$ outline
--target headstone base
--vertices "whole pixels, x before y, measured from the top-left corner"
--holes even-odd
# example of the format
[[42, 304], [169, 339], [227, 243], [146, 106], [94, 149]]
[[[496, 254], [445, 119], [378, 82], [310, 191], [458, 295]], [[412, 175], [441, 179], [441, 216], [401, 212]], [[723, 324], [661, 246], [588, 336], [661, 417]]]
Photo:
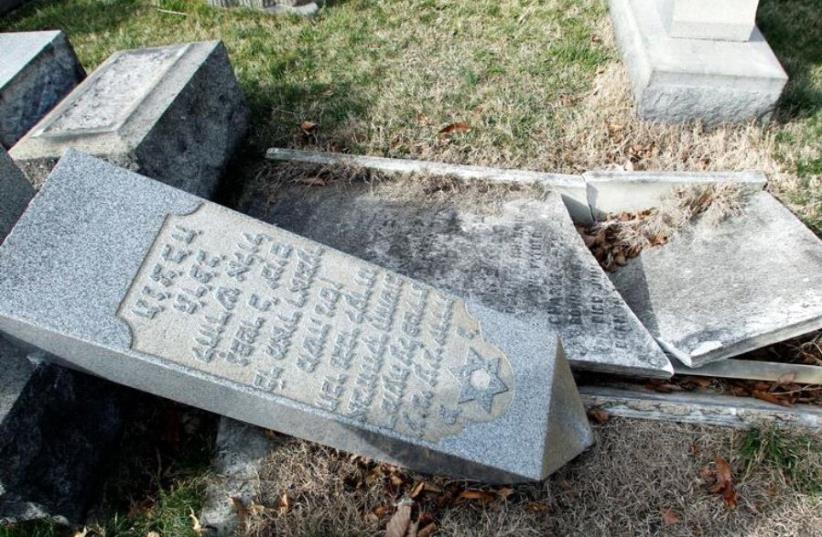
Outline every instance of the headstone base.
[[768, 120], [788, 78], [783, 68], [758, 29], [754, 29], [749, 41], [745, 42], [674, 38], [666, 31], [663, 19], [654, 0], [609, 0], [609, 7], [618, 43], [631, 78], [638, 114], [642, 119], [672, 123], [699, 120], [710, 126], [725, 122], [742, 122], [753, 119]]

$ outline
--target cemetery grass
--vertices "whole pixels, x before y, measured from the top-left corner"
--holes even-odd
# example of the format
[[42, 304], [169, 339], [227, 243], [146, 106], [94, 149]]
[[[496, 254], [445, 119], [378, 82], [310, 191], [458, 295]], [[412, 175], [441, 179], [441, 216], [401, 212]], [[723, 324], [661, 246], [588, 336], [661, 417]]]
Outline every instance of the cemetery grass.
[[[247, 142], [232, 164], [219, 200], [231, 206], [242, 193], [244, 184], [273, 170], [261, 155], [271, 145], [572, 173], [593, 169], [735, 170], [760, 168], [770, 176], [769, 188], [818, 234], [822, 234], [822, 18], [818, 0], [762, 0], [758, 22], [792, 78], [773, 121], [767, 126], [751, 124], [705, 129], [697, 124], [669, 126], [647, 124], [634, 119], [628, 82], [615, 48], [604, 2], [597, 0], [498, 1], [440, 0], [332, 0], [315, 19], [264, 16], [250, 11], [215, 11], [194, 0], [37, 0], [0, 22], [0, 31], [59, 29], [66, 31], [88, 72], [116, 50], [206, 39], [223, 39], [253, 112], [253, 126]], [[820, 496], [822, 457], [807, 438], [770, 432], [753, 433], [612, 419], [596, 428], [600, 444], [544, 484], [518, 487], [503, 500], [498, 489], [488, 490], [493, 501], [466, 501], [437, 510], [436, 522], [442, 535], [609, 535], [818, 535], [822, 526]], [[164, 536], [196, 535], [190, 514], [199, 510], [208, 476], [207, 449], [213, 439], [213, 418], [201, 415], [198, 427], [180, 417], [177, 438], [156, 414], [132, 419], [128, 443], [115, 460], [98, 509], [92, 514], [90, 528], [99, 535], [144, 537], [152, 530]], [[400, 487], [391, 482], [390, 472], [367, 487], [357, 487], [358, 477], [378, 466], [364, 466], [335, 451], [285, 438], [265, 471], [263, 495], [243, 531], [249, 535], [379, 535], [397, 500], [419, 478], [402, 474]], [[732, 510], [703, 482], [719, 456], [731, 465], [739, 504]], [[72, 535], [72, 531], [41, 523], [0, 529], [0, 537]], [[366, 515], [385, 505], [376, 521]], [[289, 509], [281, 505], [282, 494], [289, 494]]]

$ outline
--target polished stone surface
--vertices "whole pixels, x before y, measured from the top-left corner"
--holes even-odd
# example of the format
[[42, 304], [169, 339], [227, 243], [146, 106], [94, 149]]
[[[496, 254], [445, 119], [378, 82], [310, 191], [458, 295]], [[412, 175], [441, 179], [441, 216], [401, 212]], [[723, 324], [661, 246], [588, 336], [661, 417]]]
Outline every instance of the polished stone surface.
[[[65, 35], [60, 31], [0, 33], [0, 145], [10, 148], [33, 126], [42, 118], [85, 77], [85, 73]], [[0, 3], [0, 13], [4, 9]]]
[[686, 365], [694, 367], [733, 356], [822, 328], [822, 242], [770, 194], [760, 192], [751, 195], [743, 213], [718, 224], [702, 221], [675, 236], [664, 246], [647, 250], [611, 275], [612, 280], [630, 306], [663, 347]]
[[440, 292], [432, 287], [77, 152], [69, 150], [0, 250], [0, 329], [59, 356], [66, 363], [129, 386], [244, 421], [419, 470], [494, 482], [542, 479], [592, 443], [591, 432], [558, 337], [531, 320]]
[[505, 312], [546, 333], [557, 332], [572, 367], [593, 371], [668, 378], [672, 373], [672, 365], [652, 337], [626, 305], [579, 236], [559, 195], [525, 190], [502, 197], [493, 187], [482, 193], [472, 191], [446, 196], [425, 193], [426, 186], [410, 193], [414, 183], [388, 181], [381, 184], [350, 183], [308, 188], [300, 183], [286, 188], [263, 180], [247, 190], [240, 205], [241, 211], [456, 295]]
[[225, 47], [217, 40], [154, 48], [128, 50], [115, 53], [26, 135], [10, 152], [33, 184], [40, 185], [66, 148], [71, 147], [89, 153], [200, 196], [213, 196], [225, 166], [243, 137], [247, 127], [248, 112], [242, 92], [234, 76]]

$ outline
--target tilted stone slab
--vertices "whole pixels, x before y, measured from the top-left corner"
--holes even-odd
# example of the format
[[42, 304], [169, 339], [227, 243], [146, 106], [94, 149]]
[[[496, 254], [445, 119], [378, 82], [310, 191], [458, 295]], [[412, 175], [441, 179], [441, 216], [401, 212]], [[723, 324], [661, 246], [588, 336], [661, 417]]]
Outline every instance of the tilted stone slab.
[[[0, 145], [10, 148], [34, 125], [42, 118], [85, 77], [85, 73], [65, 35], [60, 31], [0, 33]], [[4, 5], [0, 3], [0, 13]]]
[[631, 78], [638, 116], [644, 119], [665, 122], [681, 122], [699, 120], [709, 125], [769, 118], [788, 78], [783, 68], [759, 30], [755, 28], [748, 41], [742, 42], [676, 38], [669, 35], [658, 8], [658, 0], [609, 0], [609, 9], [619, 47]]
[[717, 225], [702, 221], [675, 236], [664, 246], [647, 250], [611, 275], [612, 280], [629, 305], [667, 351], [688, 366], [695, 367], [732, 356], [822, 328], [822, 242], [770, 194], [759, 192], [751, 196], [742, 214]]
[[262, 11], [273, 14], [292, 14], [304, 16], [313, 15], [317, 13], [325, 0], [206, 0], [209, 5], [222, 8], [242, 7]]
[[0, 250], [0, 329], [61, 357], [68, 363], [114, 381], [244, 421], [427, 472], [439, 472], [492, 482], [541, 479], [591, 444], [591, 432], [557, 336], [514, 315], [444, 294], [426, 285], [75, 151], [68, 152]]
[[215, 190], [224, 167], [244, 135], [248, 120], [248, 111], [240, 88], [235, 78], [224, 46], [220, 42], [212, 41], [162, 47], [122, 51], [114, 54], [29, 132], [10, 152], [32, 182], [39, 186], [67, 147], [72, 147], [105, 159], [200, 196], [210, 197]]
[[35, 193], [33, 188], [2, 147], [0, 147], [0, 244], [12, 228]]
[[457, 201], [439, 202], [418, 197], [396, 198], [397, 187], [388, 182], [380, 185], [358, 183], [307, 188], [303, 184], [287, 188], [267, 182], [246, 193], [240, 207], [243, 212], [459, 296], [476, 301], [530, 323], [534, 330], [559, 334], [566, 355], [574, 368], [603, 372], [667, 378], [673, 374], [673, 366], [653, 338], [622, 299], [576, 231], [559, 193], [525, 194], [499, 203], [493, 190], [484, 198], [466, 195], [471, 201], [462, 204]]

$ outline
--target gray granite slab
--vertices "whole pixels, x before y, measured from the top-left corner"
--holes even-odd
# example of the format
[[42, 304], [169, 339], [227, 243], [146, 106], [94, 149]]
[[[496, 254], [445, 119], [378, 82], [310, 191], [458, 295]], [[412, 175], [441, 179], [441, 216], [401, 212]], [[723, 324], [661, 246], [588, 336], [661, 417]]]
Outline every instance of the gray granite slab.
[[558, 337], [528, 319], [448, 295], [424, 284], [78, 152], [68, 151], [0, 249], [0, 329], [62, 358], [67, 363], [119, 383], [254, 424], [415, 469], [495, 482], [541, 479], [582, 451], [593, 439]]
[[316, 14], [324, 3], [324, 0], [206, 0], [209, 5], [222, 8], [243, 7], [274, 14], [291, 14], [303, 16], [308, 16]]
[[76, 148], [200, 196], [211, 197], [227, 162], [245, 134], [249, 114], [242, 92], [234, 76], [225, 47], [221, 42], [209, 41], [154, 48], [128, 50], [115, 53], [13, 147], [10, 153], [34, 185], [40, 184], [67, 147]]
[[769, 117], [787, 81], [787, 75], [759, 30], [755, 28], [749, 40], [742, 42], [676, 38], [668, 34], [656, 0], [609, 0], [609, 8], [617, 40], [630, 75], [638, 115], [643, 119], [666, 122], [680, 122], [698, 120], [710, 125], [726, 122], [738, 122]]
[[85, 77], [85, 73], [65, 35], [60, 31], [0, 33], [0, 145], [10, 148], [34, 125], [42, 118]]
[[658, 4], [668, 33], [674, 38], [706, 39], [724, 41], [747, 41], [751, 36], [755, 27], [755, 20], [759, 0], [661, 0]]
[[34, 194], [33, 188], [2, 147], [0, 147], [0, 244], [10, 231]]
[[307, 188], [303, 185], [282, 188], [264, 181], [245, 195], [240, 207], [241, 211], [469, 300], [507, 313], [546, 333], [558, 332], [565, 352], [573, 368], [604, 372], [667, 378], [673, 374], [672, 366], [651, 335], [629, 309], [578, 235], [558, 192], [524, 191], [501, 200], [498, 192], [456, 194], [447, 198], [423, 194], [403, 195], [404, 187], [390, 181], [380, 184], [349, 183]]
[[665, 349], [687, 366], [696, 367], [822, 328], [822, 242], [770, 194], [761, 191], [750, 197], [743, 213], [717, 225], [702, 221], [678, 234], [665, 246], [646, 250], [610, 276], [629, 305]]
[[34, 363], [28, 359], [29, 349], [0, 335], [0, 525], [35, 519], [54, 519], [66, 522], [79, 522], [95, 493], [100, 468], [120, 432], [121, 422], [119, 394], [106, 381], [46, 363]]

